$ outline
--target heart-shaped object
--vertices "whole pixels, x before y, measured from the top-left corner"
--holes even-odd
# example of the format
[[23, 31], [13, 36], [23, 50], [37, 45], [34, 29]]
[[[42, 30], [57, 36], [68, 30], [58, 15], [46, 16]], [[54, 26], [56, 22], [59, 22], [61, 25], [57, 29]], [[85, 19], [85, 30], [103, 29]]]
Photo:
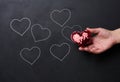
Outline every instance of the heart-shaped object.
[[25, 17], [19, 20], [20, 19], [13, 19], [10, 23], [10, 27], [13, 31], [21, 36], [23, 36], [29, 29], [31, 24], [31, 20], [28, 18]]
[[65, 26], [61, 31], [61, 33], [63, 37], [71, 42], [72, 42], [70, 36], [72, 33], [73, 32], [77, 30], [82, 31], [82, 27], [79, 25], [73, 25], [72, 27], [68, 26]]
[[87, 46], [92, 43], [91, 34], [89, 30], [85, 30], [83, 31], [79, 32], [81, 31], [74, 31], [71, 35], [71, 39], [75, 44], [76, 42], [79, 46], [83, 47]]
[[31, 65], [32, 65], [39, 59], [41, 52], [40, 48], [35, 46], [30, 49], [28, 48], [23, 48], [20, 52], [20, 56], [23, 60]]
[[61, 43], [63, 44], [58, 45], [60, 44], [53, 44], [50, 48], [50, 52], [52, 56], [61, 61], [63, 61], [67, 56], [70, 52], [71, 47], [70, 46], [68, 43]]
[[31, 33], [34, 40], [34, 42], [44, 41], [48, 39], [51, 35], [51, 31], [47, 28], [43, 28], [40, 24], [34, 24], [31, 28]]
[[62, 27], [70, 20], [71, 16], [71, 11], [68, 9], [64, 9], [60, 10], [54, 10], [50, 13], [50, 17], [53, 22]]

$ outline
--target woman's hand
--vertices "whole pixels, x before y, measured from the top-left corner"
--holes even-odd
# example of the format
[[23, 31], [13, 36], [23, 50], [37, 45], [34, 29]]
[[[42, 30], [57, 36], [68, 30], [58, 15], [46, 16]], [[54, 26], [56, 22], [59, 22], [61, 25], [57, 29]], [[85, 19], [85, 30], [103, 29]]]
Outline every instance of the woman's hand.
[[[97, 34], [93, 37], [92, 38], [93, 43], [91, 45], [84, 47], [79, 47], [79, 50], [85, 51], [96, 54], [99, 54], [105, 51], [110, 48], [115, 44], [117, 43], [116, 35], [119, 35], [115, 33], [117, 31], [112, 31], [102, 28], [87, 28], [87, 30], [88, 30], [93, 34]], [[120, 38], [120, 33], [119, 36]]]

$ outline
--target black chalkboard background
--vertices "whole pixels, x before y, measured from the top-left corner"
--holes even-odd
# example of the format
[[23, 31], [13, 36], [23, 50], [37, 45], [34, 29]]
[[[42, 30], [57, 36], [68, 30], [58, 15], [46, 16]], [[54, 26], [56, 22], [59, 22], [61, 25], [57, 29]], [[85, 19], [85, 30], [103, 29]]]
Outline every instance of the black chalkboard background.
[[[119, 28], [120, 24], [120, 0], [0, 0], [0, 82], [120, 82], [120, 46], [116, 45], [107, 51], [99, 55], [95, 55], [85, 52], [79, 51], [77, 46], [63, 36], [61, 32], [66, 25], [71, 27], [75, 25], [80, 25], [83, 31], [87, 26], [92, 27], [101, 27], [113, 30]], [[60, 17], [56, 15], [52, 14], [52, 16], [55, 16], [57, 21], [64, 22], [61, 20], [66, 20], [67, 16], [71, 16], [69, 20], [65, 24], [61, 26], [53, 21], [50, 17], [50, 13], [57, 10], [62, 10], [64, 11]], [[48, 28], [43, 32], [39, 31], [39, 26], [43, 28]], [[33, 29], [34, 33], [31, 33], [31, 28], [36, 25], [39, 25], [34, 28]], [[36, 41], [34, 35], [39, 39], [44, 38], [46, 39]], [[20, 35], [19, 33], [23, 31], [25, 35]], [[20, 32], [15, 32], [14, 28], [18, 30]], [[23, 19], [21, 23], [17, 20]], [[59, 45], [62, 44], [58, 48], [55, 44]], [[30, 27], [25, 32], [26, 27]], [[28, 51], [26, 48], [32, 49]], [[64, 32], [69, 34], [69, 31]], [[47, 38], [44, 37], [51, 35]]]

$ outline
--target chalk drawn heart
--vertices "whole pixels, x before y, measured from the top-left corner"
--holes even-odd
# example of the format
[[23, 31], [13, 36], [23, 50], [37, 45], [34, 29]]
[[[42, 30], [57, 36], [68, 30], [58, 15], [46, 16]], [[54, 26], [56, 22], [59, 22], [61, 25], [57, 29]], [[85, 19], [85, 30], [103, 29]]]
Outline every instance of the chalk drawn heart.
[[82, 31], [82, 27], [78, 25], [74, 25], [72, 27], [68, 26], [65, 26], [61, 31], [61, 33], [63, 37], [71, 42], [72, 42], [70, 37], [72, 33], [72, 32], [77, 31]]
[[69, 55], [71, 47], [70, 46], [68, 43], [61, 43], [63, 44], [58, 45], [60, 44], [53, 44], [50, 48], [50, 52], [52, 56], [61, 61], [63, 61], [67, 56], [68, 55]]
[[29, 29], [31, 24], [31, 20], [28, 18], [25, 17], [19, 20], [20, 19], [13, 19], [10, 23], [10, 27], [13, 31], [21, 36], [23, 36]]
[[48, 39], [51, 35], [51, 31], [47, 28], [43, 28], [40, 24], [34, 24], [31, 28], [31, 33], [33, 37], [34, 41], [35, 42], [44, 41]]
[[68, 9], [64, 9], [60, 10], [54, 10], [50, 13], [50, 17], [53, 22], [62, 27], [70, 20], [71, 16], [71, 11]]
[[20, 52], [20, 56], [23, 60], [31, 65], [32, 65], [39, 59], [41, 52], [40, 48], [36, 46], [32, 47], [31, 49], [27, 48], [23, 48]]

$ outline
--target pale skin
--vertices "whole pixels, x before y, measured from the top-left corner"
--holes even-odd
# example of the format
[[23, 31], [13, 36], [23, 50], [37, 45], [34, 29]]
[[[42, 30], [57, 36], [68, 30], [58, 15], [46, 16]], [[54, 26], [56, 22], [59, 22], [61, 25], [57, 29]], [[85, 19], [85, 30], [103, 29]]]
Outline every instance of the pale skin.
[[84, 47], [79, 47], [79, 50], [84, 51], [85, 51], [95, 54], [99, 54], [107, 50], [113, 46], [114, 45], [120, 43], [120, 28], [115, 30], [109, 30], [102, 28], [87, 28], [87, 30], [88, 30], [92, 33], [97, 35], [93, 37], [92, 36], [93, 43], [91, 45]]

